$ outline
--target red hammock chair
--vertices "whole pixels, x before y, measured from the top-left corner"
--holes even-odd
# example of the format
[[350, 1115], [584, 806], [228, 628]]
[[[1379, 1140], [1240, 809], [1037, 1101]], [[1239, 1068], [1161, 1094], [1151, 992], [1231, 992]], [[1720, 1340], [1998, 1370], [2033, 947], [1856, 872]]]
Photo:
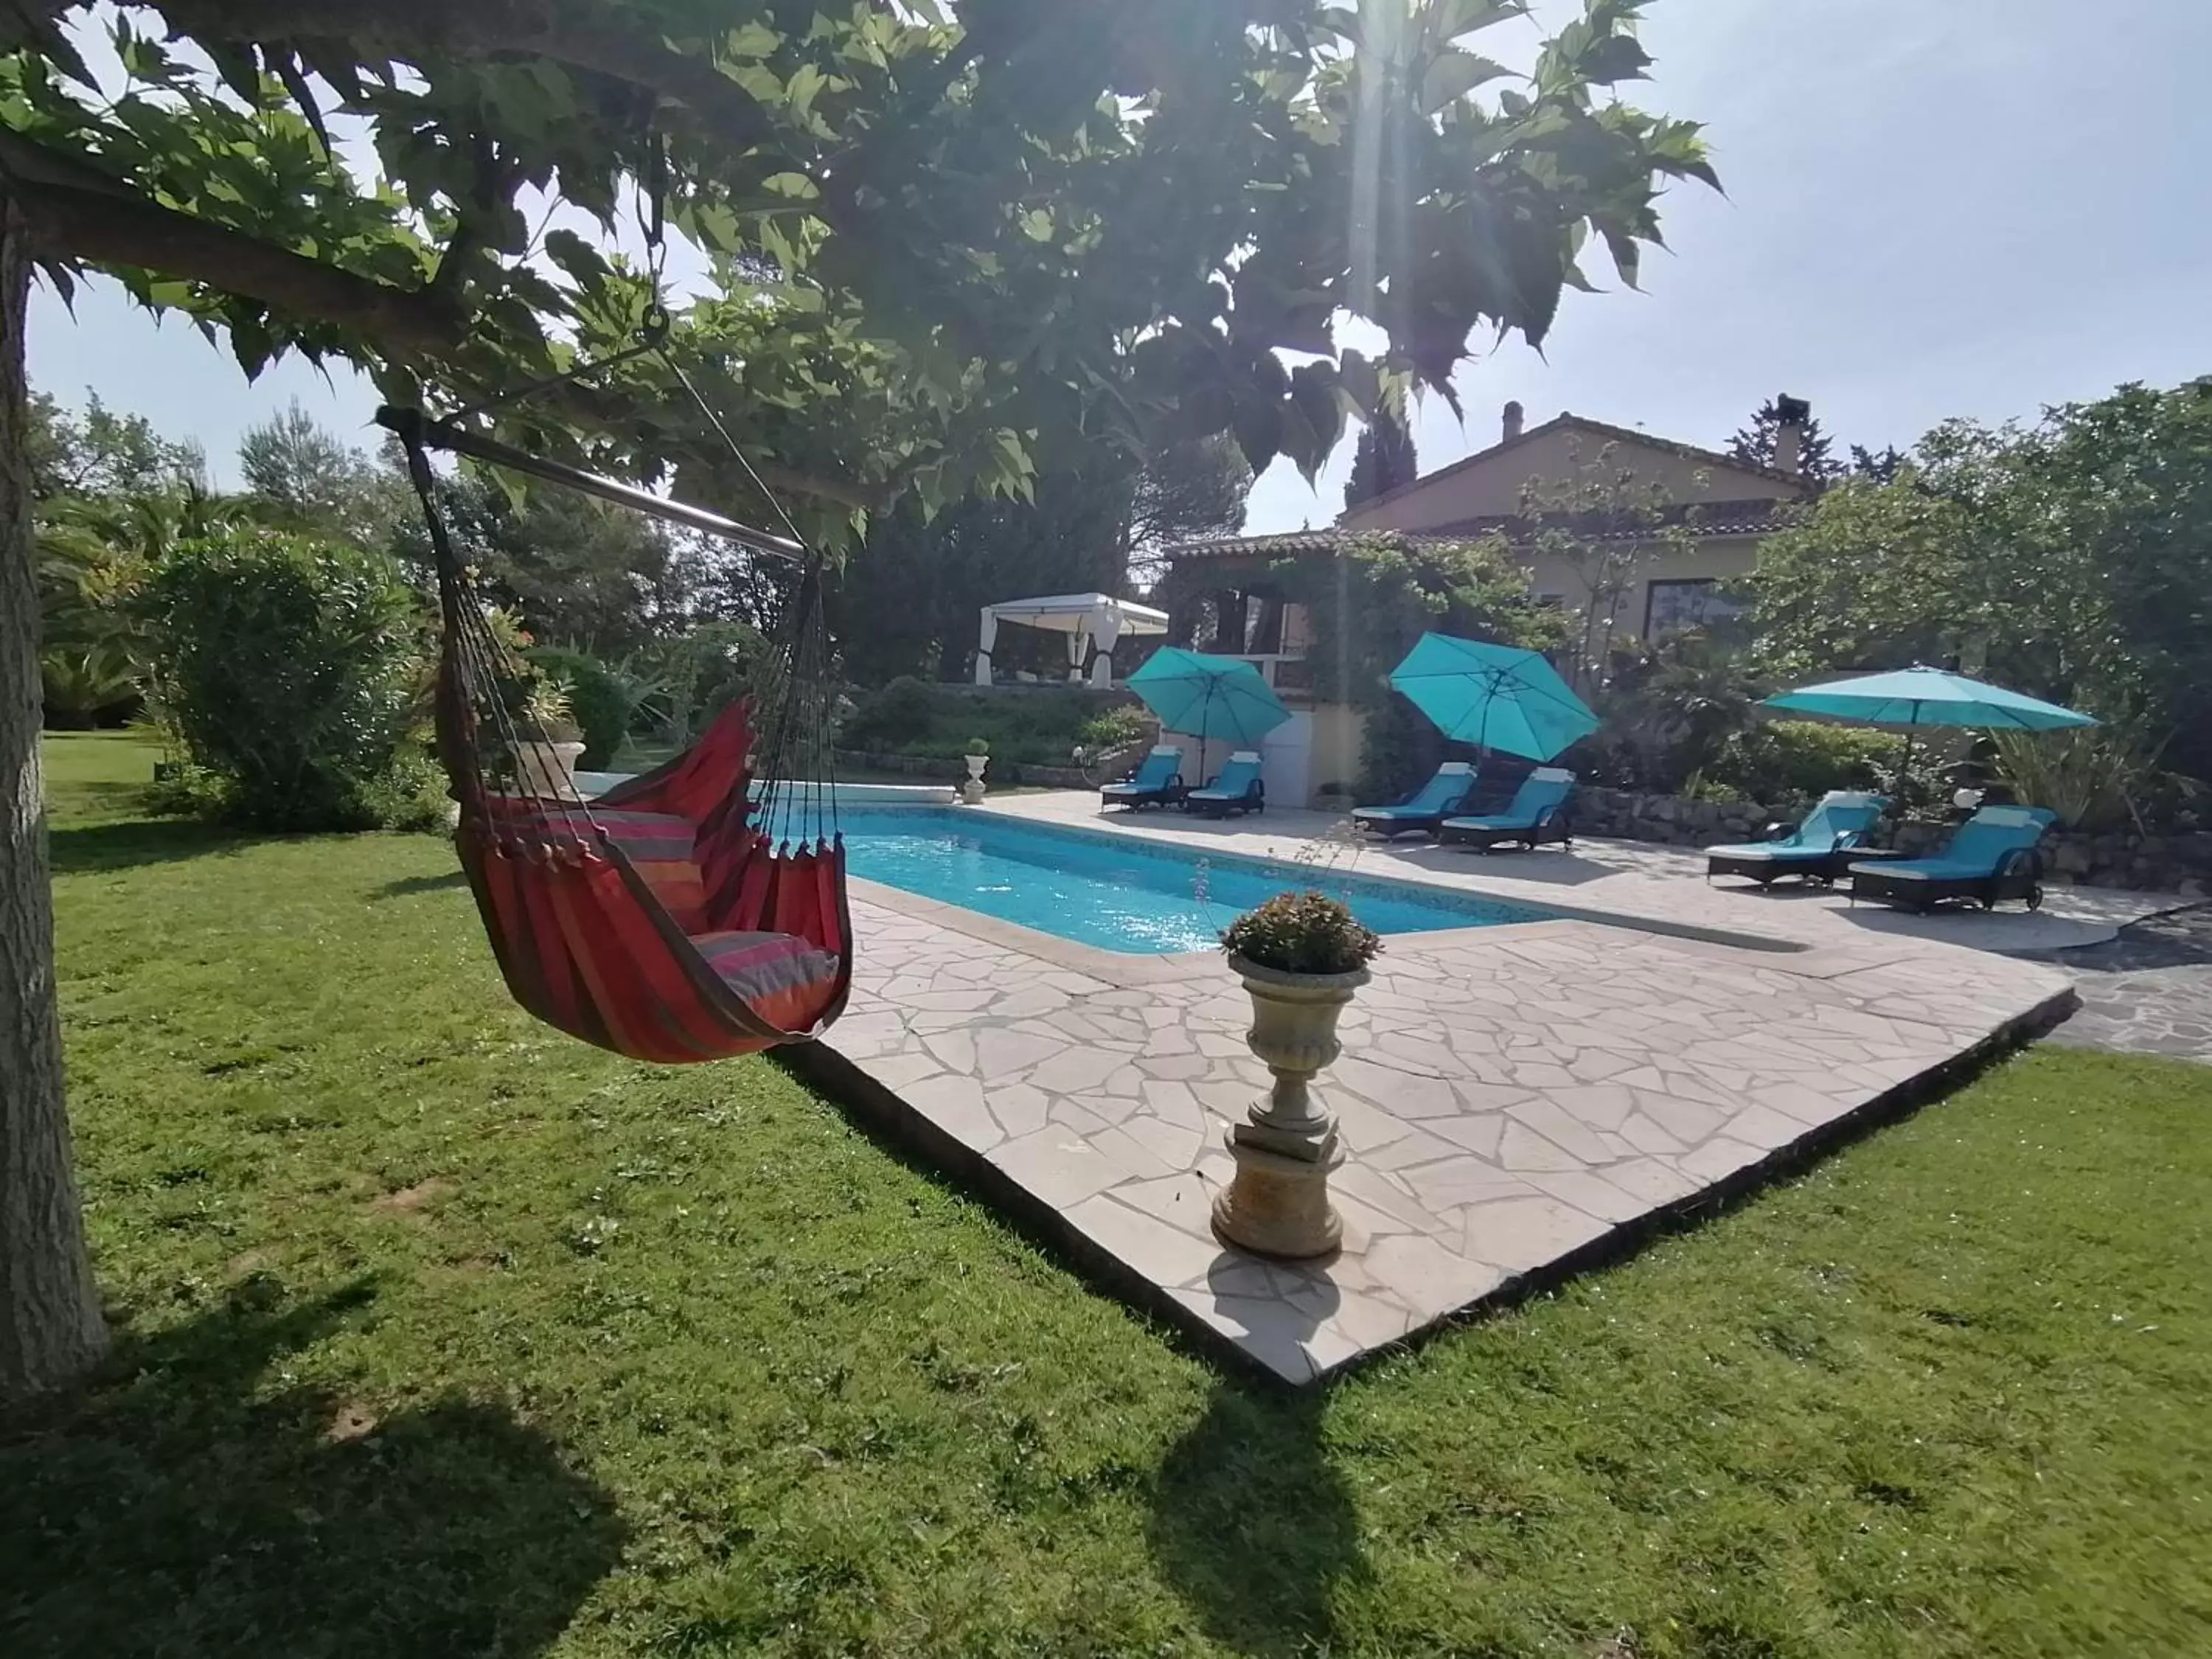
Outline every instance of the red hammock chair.
[[[378, 418], [400, 435], [430, 529], [444, 626], [435, 707], [439, 753], [460, 807], [457, 846], [507, 986], [526, 1011], [568, 1034], [639, 1060], [678, 1064], [731, 1057], [816, 1036], [842, 1012], [849, 991], [853, 951], [842, 837], [835, 834], [835, 788], [789, 781], [781, 762], [796, 757], [827, 771], [827, 643], [819, 613], [818, 565], [810, 561], [787, 603], [787, 647], [765, 745], [757, 739], [751, 699], [726, 708], [690, 749], [657, 769], [586, 803], [509, 706], [519, 676], [445, 530], [423, 444], [464, 450], [604, 495], [627, 489], [423, 421], [416, 411], [383, 410]], [[730, 535], [742, 528], [679, 507], [684, 523]], [[782, 555], [792, 544], [745, 532], [747, 544]]]

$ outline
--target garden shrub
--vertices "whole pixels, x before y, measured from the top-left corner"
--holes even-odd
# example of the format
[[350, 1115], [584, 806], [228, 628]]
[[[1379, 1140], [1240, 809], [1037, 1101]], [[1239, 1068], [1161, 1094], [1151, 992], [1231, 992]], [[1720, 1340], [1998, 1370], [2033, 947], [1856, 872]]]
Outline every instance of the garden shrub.
[[1729, 736], [1702, 777], [1706, 787], [1731, 788], [1752, 801], [1770, 804], [1819, 795], [1832, 789], [1880, 789], [1892, 787], [1903, 740], [1899, 733], [1807, 721], [1763, 721]]
[[1447, 753], [1444, 741], [1434, 725], [1401, 696], [1393, 695], [1370, 711], [1365, 723], [1357, 792], [1362, 799], [1371, 802], [1393, 801], [1408, 794], [1427, 779]]
[[1067, 765], [1076, 747], [1102, 747], [1097, 733], [1130, 734], [1121, 741], [1134, 741], [1149, 729], [1150, 719], [1132, 698], [1109, 705], [1098, 693], [1073, 686], [1048, 686], [1014, 690], [933, 684], [902, 676], [864, 699], [842, 724], [837, 742], [845, 749], [933, 758], [954, 758], [967, 751], [975, 738], [982, 737], [996, 757], [1018, 764]]
[[141, 602], [153, 633], [156, 690], [163, 714], [204, 783], [198, 803], [251, 827], [284, 830], [352, 830], [419, 822], [433, 811], [426, 763], [413, 736], [426, 678], [419, 599], [393, 559], [355, 547], [258, 528], [240, 528], [216, 538], [180, 543], [150, 574]]
[[932, 688], [915, 676], [901, 676], [866, 698], [845, 724], [842, 738], [848, 747], [894, 751], [930, 732], [933, 719]]
[[1146, 738], [1155, 723], [1143, 708], [1123, 704], [1089, 718], [1076, 732], [1076, 743], [1087, 749], [1111, 751], [1127, 748]]
[[526, 653], [529, 660], [544, 673], [567, 684], [570, 714], [586, 745], [578, 764], [587, 769], [603, 769], [611, 763], [627, 738], [636, 700], [629, 684], [597, 659], [581, 652], [554, 647], [536, 647]]
[[646, 647], [609, 672], [624, 685], [630, 706], [629, 735], [681, 745], [690, 744], [722, 708], [743, 696], [752, 696], [762, 708], [775, 708], [785, 685], [785, 669], [779, 650], [761, 631], [741, 623], [717, 622], [702, 624], [685, 635]]

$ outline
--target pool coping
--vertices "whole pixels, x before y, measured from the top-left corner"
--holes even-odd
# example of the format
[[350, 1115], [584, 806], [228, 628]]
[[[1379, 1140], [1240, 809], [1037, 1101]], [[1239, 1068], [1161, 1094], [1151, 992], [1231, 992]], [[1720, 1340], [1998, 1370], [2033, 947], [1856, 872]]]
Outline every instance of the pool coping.
[[[1535, 928], [1562, 921], [1585, 923], [1783, 957], [1817, 952], [1819, 947], [1783, 937], [1702, 926], [1670, 917], [1491, 894], [1456, 885], [1394, 874], [1383, 876], [1263, 858], [1232, 849], [1197, 853], [1187, 843], [1133, 826], [1134, 836], [1116, 828], [1042, 820], [991, 808], [988, 802], [979, 808], [884, 803], [866, 808], [872, 812], [986, 812], [992, 819], [1041, 833], [1125, 848], [1138, 843], [1185, 862], [1229, 865], [1259, 875], [1286, 877], [1286, 887], [1299, 884], [1298, 868], [1311, 871], [1311, 885], [1325, 887], [1332, 878], [1380, 889], [1401, 888], [1463, 902], [1472, 900], [1536, 913], [1526, 922], [1498, 922], [1389, 934], [1387, 948], [1405, 954], [1414, 940], [1436, 940], [1439, 948], [1464, 942], [1468, 934]], [[946, 926], [1127, 988], [1189, 977], [1188, 971], [1129, 976], [1102, 971], [1100, 963], [1212, 961], [1214, 951], [1156, 955], [1106, 951], [858, 876], [848, 876], [854, 888], [883, 907], [939, 921]], [[933, 908], [917, 910], [890, 897]]]
[[[1124, 990], [1206, 977], [1219, 965], [1222, 953], [1214, 949], [1155, 954], [1112, 951], [1013, 923], [944, 901], [848, 874], [847, 885], [853, 898], [1027, 955]], [[1463, 945], [1476, 938], [1540, 936], [1581, 918], [1546, 916], [1527, 922], [1498, 923], [1389, 935], [1385, 951], [1401, 959]]]

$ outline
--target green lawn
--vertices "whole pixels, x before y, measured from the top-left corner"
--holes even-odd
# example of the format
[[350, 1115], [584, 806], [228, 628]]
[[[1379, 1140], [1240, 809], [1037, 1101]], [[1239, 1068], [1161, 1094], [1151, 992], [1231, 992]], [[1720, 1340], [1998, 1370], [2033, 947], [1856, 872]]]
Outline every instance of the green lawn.
[[2196, 1655], [2212, 1639], [2212, 1069], [2048, 1052], [2028, 1055], [1727, 1216], [1540, 1301], [1385, 1362], [1318, 1396], [1285, 1396], [1231, 1381], [763, 1062], [653, 1072], [536, 1029], [506, 1005], [446, 846], [420, 836], [246, 842], [131, 816], [149, 751], [106, 736], [52, 743], [64, 1018], [93, 1234], [121, 1340], [112, 1372], [80, 1401], [0, 1425], [0, 1653], [39, 1655], [1410, 1654], [1613, 1656]]

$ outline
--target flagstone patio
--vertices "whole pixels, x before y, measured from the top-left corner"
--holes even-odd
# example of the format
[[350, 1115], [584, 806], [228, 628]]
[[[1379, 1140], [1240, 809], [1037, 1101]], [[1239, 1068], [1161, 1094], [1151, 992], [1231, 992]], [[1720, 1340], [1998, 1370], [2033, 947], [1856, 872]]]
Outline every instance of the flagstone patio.
[[[1635, 919], [1634, 928], [1583, 919], [1395, 936], [1344, 1024], [1345, 1058], [1321, 1080], [1349, 1152], [1332, 1186], [1346, 1223], [1343, 1251], [1318, 1265], [1270, 1265], [1224, 1249], [1210, 1235], [1208, 1206], [1230, 1169], [1220, 1133], [1263, 1090], [1267, 1073], [1243, 1046], [1248, 999], [1217, 956], [1129, 957], [1091, 950], [865, 882], [853, 884], [862, 951], [850, 1011], [811, 1061], [821, 1081], [962, 1173], [1147, 1308], [1293, 1382], [1304, 1382], [1619, 1242], [1622, 1231], [1749, 1178], [1805, 1141], [1930, 1084], [1977, 1054], [2060, 1016], [2073, 999], [2068, 979], [2052, 968], [1932, 936], [1942, 926], [1894, 927], [1869, 908], [1853, 917], [1829, 899], [1749, 895], [1668, 877], [1601, 847], [1438, 864], [1437, 854], [1362, 852], [1357, 868]], [[1288, 856], [1321, 819], [1198, 827], [1153, 815], [1117, 830]], [[1966, 935], [2016, 920], [2021, 949], [2118, 924], [2092, 908], [2088, 914], [1954, 919]], [[1083, 799], [1046, 795], [976, 809], [1097, 823]]]

